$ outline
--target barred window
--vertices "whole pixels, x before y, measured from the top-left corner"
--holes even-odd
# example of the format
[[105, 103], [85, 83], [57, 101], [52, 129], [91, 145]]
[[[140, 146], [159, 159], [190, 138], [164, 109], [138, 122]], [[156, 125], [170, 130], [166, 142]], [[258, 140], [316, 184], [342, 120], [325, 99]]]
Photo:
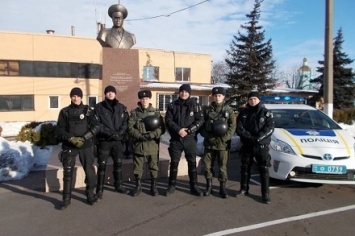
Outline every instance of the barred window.
[[160, 111], [166, 111], [169, 104], [178, 98], [178, 95], [176, 94], [159, 94], [158, 97], [158, 107]]

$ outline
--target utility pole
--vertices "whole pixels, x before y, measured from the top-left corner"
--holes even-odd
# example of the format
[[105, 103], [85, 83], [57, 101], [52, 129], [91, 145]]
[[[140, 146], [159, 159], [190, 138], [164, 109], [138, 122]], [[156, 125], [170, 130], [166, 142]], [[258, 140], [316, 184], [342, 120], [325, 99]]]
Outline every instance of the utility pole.
[[333, 118], [333, 0], [326, 0], [325, 23], [325, 54], [324, 77], [324, 84], [323, 82], [324, 90], [323, 94], [324, 100], [324, 111], [329, 117]]

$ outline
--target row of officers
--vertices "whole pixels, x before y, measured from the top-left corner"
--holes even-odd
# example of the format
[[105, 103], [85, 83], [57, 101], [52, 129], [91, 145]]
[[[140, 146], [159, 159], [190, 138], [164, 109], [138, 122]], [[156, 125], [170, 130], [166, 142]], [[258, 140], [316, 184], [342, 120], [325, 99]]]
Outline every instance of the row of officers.
[[[113, 158], [113, 174], [115, 190], [128, 195], [129, 191], [123, 186], [122, 174], [123, 144], [124, 136], [128, 134], [133, 144], [133, 171], [135, 178], [135, 187], [130, 194], [137, 197], [142, 191], [141, 181], [145, 159], [147, 160], [151, 179], [151, 195], [155, 196], [159, 195], [157, 188], [160, 137], [166, 130], [171, 135], [168, 150], [171, 159], [168, 186], [165, 192], [167, 197], [175, 192], [179, 163], [183, 151], [188, 164], [188, 173], [191, 193], [198, 196], [208, 196], [212, 193], [213, 163], [218, 162], [218, 178], [220, 185], [219, 195], [223, 198], [228, 198], [226, 183], [228, 179], [227, 167], [230, 155], [231, 137], [236, 133], [242, 142], [241, 157], [241, 175], [240, 190], [236, 195], [248, 195], [252, 164], [256, 161], [260, 174], [262, 202], [270, 204], [269, 189], [269, 175], [270, 157], [268, 153], [268, 147], [274, 127], [272, 113], [261, 104], [258, 92], [249, 92], [248, 97], [248, 102], [245, 109], [241, 110], [236, 118], [233, 109], [225, 103], [226, 90], [222, 87], [213, 87], [212, 92], [213, 102], [203, 111], [196, 100], [191, 98], [191, 88], [189, 84], [182, 84], [179, 89], [179, 98], [169, 104], [164, 119], [160, 113], [150, 102], [152, 95], [151, 90], [138, 91], [138, 106], [129, 113], [124, 105], [117, 100], [115, 87], [109, 85], [104, 89], [105, 99], [96, 105], [94, 109], [82, 103], [83, 91], [75, 86], [70, 92], [71, 104], [60, 111], [57, 123], [57, 133], [62, 143], [62, 150], [59, 157], [63, 165], [63, 201], [61, 209], [67, 208], [71, 202], [71, 190], [74, 166], [78, 155], [85, 172], [86, 195], [88, 204], [93, 205], [103, 197], [106, 167], [109, 156]], [[206, 188], [203, 193], [198, 186], [196, 157], [198, 132], [204, 137], [204, 175], [206, 179]], [[98, 169], [96, 174], [94, 167], [95, 157], [93, 150], [95, 144], [97, 148]]]

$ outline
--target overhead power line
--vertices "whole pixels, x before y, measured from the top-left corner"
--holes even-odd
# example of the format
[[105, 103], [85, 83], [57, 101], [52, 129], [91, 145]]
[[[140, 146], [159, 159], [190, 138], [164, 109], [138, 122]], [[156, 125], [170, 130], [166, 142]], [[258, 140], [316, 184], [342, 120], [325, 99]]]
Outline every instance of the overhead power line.
[[201, 2], [200, 2], [196, 4], [192, 5], [182, 9], [180, 9], [176, 11], [166, 14], [159, 15], [150, 17], [135, 19], [127, 19], [124, 21], [136, 21], [149, 20], [162, 17], [168, 17], [179, 12], [181, 12], [197, 6], [207, 2], [211, 0], [206, 0]]

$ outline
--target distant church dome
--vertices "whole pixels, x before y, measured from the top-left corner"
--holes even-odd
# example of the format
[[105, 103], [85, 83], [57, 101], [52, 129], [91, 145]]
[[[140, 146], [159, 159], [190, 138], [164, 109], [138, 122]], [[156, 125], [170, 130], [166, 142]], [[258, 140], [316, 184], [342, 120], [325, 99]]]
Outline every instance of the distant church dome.
[[311, 71], [311, 69], [307, 64], [307, 60], [305, 57], [303, 60], [303, 65], [299, 68], [299, 72], [300, 71], [304, 72]]

